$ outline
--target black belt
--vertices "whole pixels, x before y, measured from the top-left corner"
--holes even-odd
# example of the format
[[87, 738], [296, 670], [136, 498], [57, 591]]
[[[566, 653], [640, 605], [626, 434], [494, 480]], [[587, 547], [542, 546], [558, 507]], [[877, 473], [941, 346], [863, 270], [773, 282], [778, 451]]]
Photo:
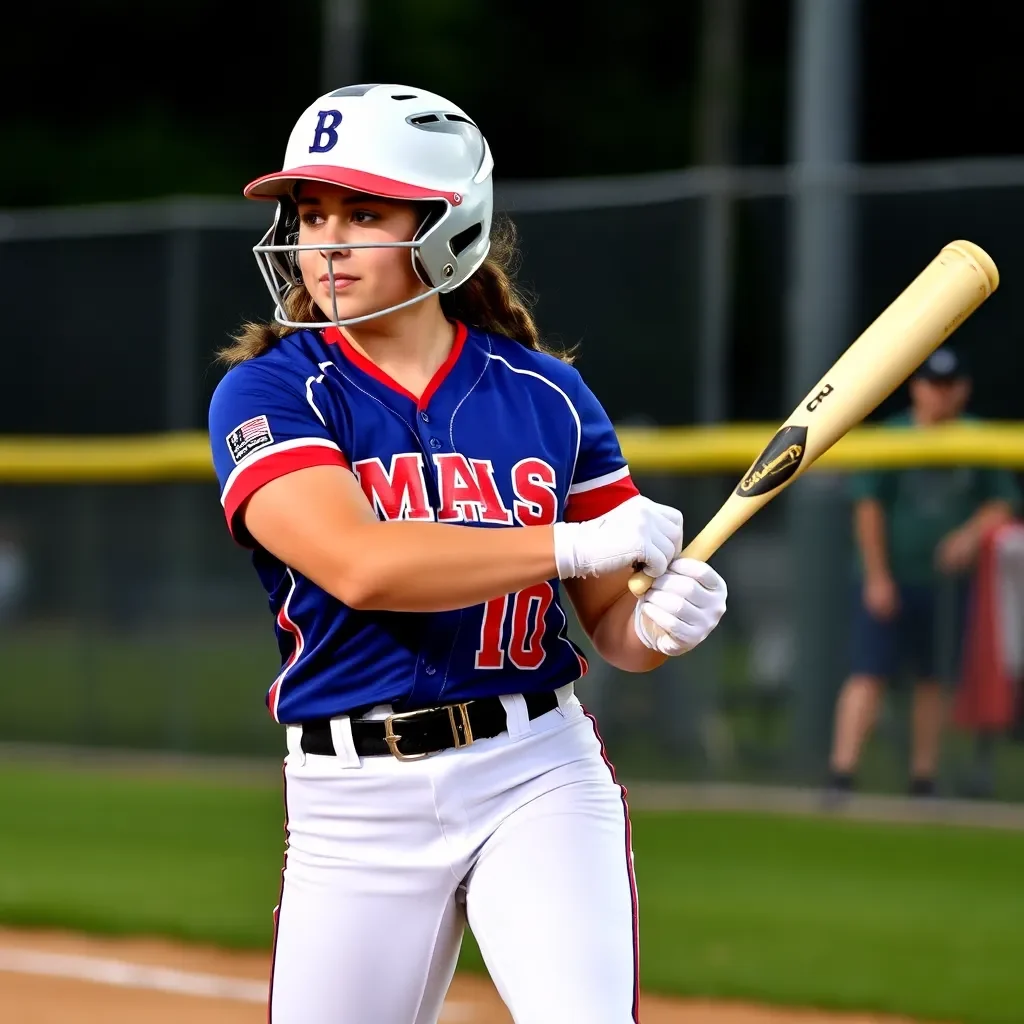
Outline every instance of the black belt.
[[[508, 729], [505, 708], [497, 696], [462, 703], [393, 714], [381, 720], [372, 721], [352, 719], [351, 726], [355, 750], [358, 756], [378, 756], [390, 754], [400, 760], [416, 760], [445, 749], [469, 746], [474, 740], [493, 737]], [[330, 719], [324, 718], [301, 723], [301, 750], [308, 754], [336, 756], [330, 728]], [[556, 693], [548, 692], [523, 694], [530, 720], [556, 708], [558, 704]]]

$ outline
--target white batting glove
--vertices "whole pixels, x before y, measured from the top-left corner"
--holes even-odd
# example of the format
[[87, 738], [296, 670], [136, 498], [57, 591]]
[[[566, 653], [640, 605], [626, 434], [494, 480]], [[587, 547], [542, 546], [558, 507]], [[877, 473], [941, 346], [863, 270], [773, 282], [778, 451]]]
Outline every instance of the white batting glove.
[[650, 588], [637, 602], [634, 618], [634, 630], [646, 646], [667, 656], [677, 656], [691, 650], [706, 638], [717, 625], [726, 610], [727, 588], [724, 579], [707, 563], [689, 558], [676, 558], [668, 567], [667, 571], [656, 578]]
[[635, 495], [600, 518], [577, 523], [558, 522], [554, 526], [555, 558], [559, 579], [604, 575], [639, 563], [650, 576], [659, 577], [682, 548], [683, 518], [681, 512], [668, 506], [658, 504], [641, 495]]

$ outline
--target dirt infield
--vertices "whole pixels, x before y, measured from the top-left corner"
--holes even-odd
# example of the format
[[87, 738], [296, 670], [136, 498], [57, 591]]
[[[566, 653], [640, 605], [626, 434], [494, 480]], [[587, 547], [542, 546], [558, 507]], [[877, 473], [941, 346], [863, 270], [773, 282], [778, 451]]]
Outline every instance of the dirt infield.
[[[81, 1024], [172, 1024], [187, 1019], [190, 1024], [262, 1024], [266, 1021], [265, 998], [268, 963], [266, 954], [241, 953], [147, 939], [111, 939], [52, 932], [0, 929], [0, 996], [5, 1018], [23, 1024], [64, 1024], [72, 1020]], [[643, 1024], [911, 1024], [907, 1019], [764, 1008], [735, 1004], [677, 1000], [650, 996], [642, 1001]], [[511, 1020], [489, 980], [459, 975], [453, 984], [440, 1024], [511, 1024]]]

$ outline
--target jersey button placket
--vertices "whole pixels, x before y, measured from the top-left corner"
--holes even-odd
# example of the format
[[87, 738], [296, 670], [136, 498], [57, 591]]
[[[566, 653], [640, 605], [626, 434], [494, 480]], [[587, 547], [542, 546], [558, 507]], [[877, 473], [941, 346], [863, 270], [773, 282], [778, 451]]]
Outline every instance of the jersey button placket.
[[429, 447], [433, 450], [438, 450], [442, 447], [442, 443], [440, 439], [434, 436], [431, 436], [428, 441]]

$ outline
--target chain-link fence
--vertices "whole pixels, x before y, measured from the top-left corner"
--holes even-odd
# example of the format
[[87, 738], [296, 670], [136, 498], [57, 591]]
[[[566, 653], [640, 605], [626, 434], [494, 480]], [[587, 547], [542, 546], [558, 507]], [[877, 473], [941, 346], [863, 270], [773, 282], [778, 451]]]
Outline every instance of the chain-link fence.
[[[790, 201], [804, 188], [830, 188], [850, 201], [853, 221], [850, 339], [872, 320], [947, 241], [965, 237], [987, 248], [1010, 283], [1024, 273], [1024, 258], [1012, 228], [1024, 211], [1024, 160], [1003, 160], [897, 168], [853, 168], [833, 182], [802, 183], [783, 170], [688, 171], [626, 179], [510, 185], [499, 191], [496, 203], [519, 227], [523, 256], [520, 278], [538, 297], [536, 312], [544, 333], [567, 345], [580, 345], [579, 365], [616, 422], [687, 423], [696, 420], [709, 391], [721, 391], [720, 419], [769, 421], [786, 414], [786, 380], [802, 369], [786, 364]], [[239, 200], [176, 200], [111, 207], [0, 213], [0, 305], [4, 326], [0, 368], [9, 386], [0, 410], [0, 433], [124, 433], [205, 427], [206, 402], [219, 377], [212, 356], [244, 319], [268, 317], [271, 305], [250, 251], [273, 214], [270, 205]], [[957, 333], [976, 367], [976, 406], [987, 415], [1014, 419], [1021, 409], [1015, 382], [1024, 375], [1024, 345], [1018, 344], [1024, 295], [1009, 286]], [[704, 216], [710, 203], [725, 204], [726, 215], [709, 222]], [[725, 329], [708, 331], [711, 320]]]

